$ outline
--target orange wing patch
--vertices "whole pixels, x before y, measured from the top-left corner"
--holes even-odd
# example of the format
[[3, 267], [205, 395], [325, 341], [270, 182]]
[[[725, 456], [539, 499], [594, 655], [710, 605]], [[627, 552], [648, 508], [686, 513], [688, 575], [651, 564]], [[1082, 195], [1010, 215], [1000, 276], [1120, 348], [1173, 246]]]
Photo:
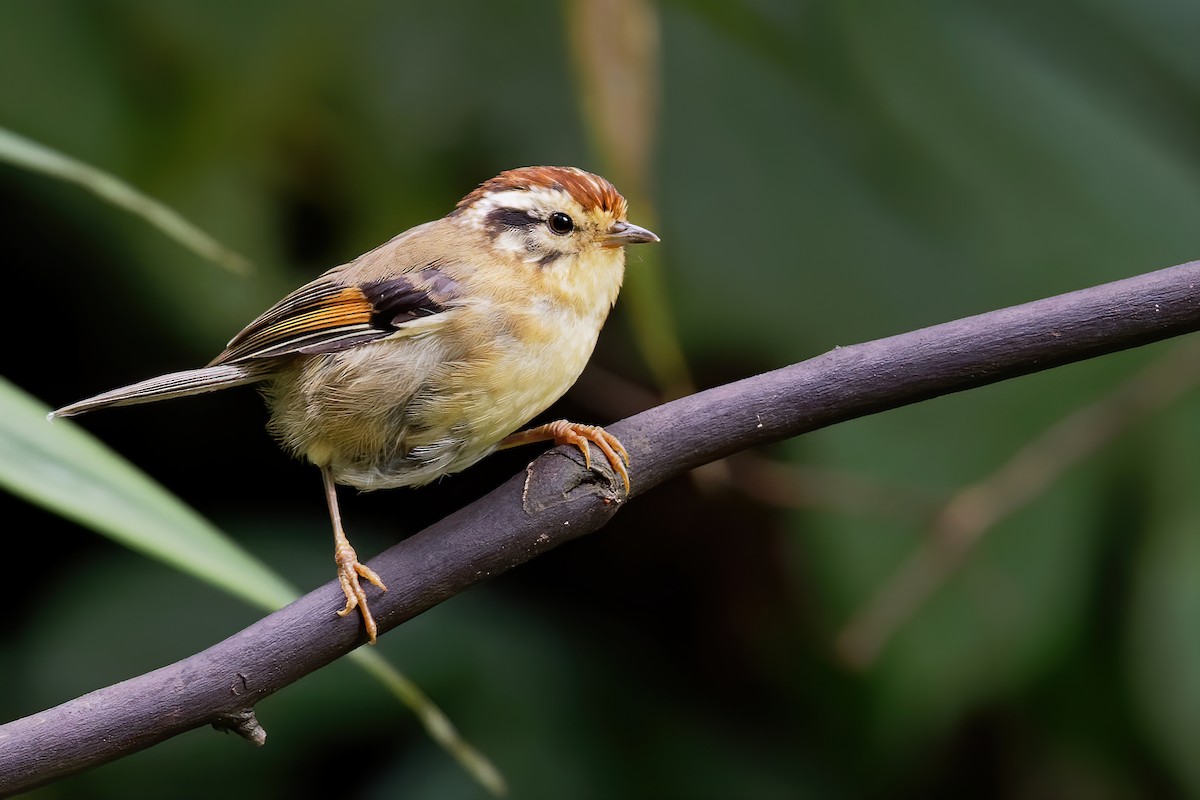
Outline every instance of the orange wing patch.
[[339, 342], [354, 344], [367, 339], [378, 338], [385, 333], [372, 328], [371, 321], [374, 310], [371, 303], [360, 289], [319, 282], [302, 288], [285, 298], [249, 325], [230, 342], [225, 351], [211, 363], [216, 364], [286, 355], [321, 346], [329, 347]]
[[247, 340], [261, 339], [268, 340], [280, 339], [347, 325], [363, 324], [370, 321], [372, 310], [370, 304], [358, 288], [346, 288], [327, 300], [321, 305], [286, 318], [257, 332]]

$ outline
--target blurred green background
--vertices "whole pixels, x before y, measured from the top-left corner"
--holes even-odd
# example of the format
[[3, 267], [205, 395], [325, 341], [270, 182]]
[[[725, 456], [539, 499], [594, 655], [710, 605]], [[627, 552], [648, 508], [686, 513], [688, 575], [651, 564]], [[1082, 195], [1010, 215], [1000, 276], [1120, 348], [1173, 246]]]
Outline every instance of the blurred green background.
[[[242, 278], [195, 257], [138, 220], [69, 185], [0, 165], [0, 230], [5, 246], [4, 376], [53, 406], [152, 375], [205, 363], [247, 321], [292, 287], [417, 223], [441, 215], [478, 182], [511, 166], [561, 162], [604, 172], [631, 198], [631, 219], [655, 227], [664, 244], [631, 254], [630, 279], [584, 384], [547, 415], [609, 423], [687, 385], [670, 352], [677, 341], [696, 386], [714, 385], [850, 344], [1175, 264], [1200, 254], [1200, 5], [1182, 0], [701, 2], [496, 3], [23, 1], [0, 6], [0, 124], [119, 176], [170, 205], [257, 264]], [[606, 529], [464, 594], [385, 636], [377, 648], [421, 685], [508, 778], [514, 798], [1200, 797], [1200, 398], [1189, 392], [1200, 362], [1170, 342], [839, 425], [665, 486], [632, 504]], [[10, 566], [0, 588], [0, 719], [13, 719], [201, 650], [259, 617], [254, 609], [11, 496], [0, 495]], [[303, 797], [335, 779], [346, 797], [476, 798], [485, 794], [370, 678], [340, 662], [263, 702], [264, 749], [204, 729], [36, 792], [36, 797]], [[82, 423], [305, 590], [333, 578], [327, 520], [316, 470], [282, 456], [262, 429], [266, 413], [251, 390], [88, 416]], [[360, 554], [370, 555], [474, 498], [522, 467], [531, 454], [507, 452], [427, 489], [343, 496], [343, 515]], [[959, 529], [963, 490], [978, 482], [997, 519]], [[1096, 403], [1102, 409], [1072, 428], [1081, 459], [1045, 432]], [[1008, 472], [1033, 483], [1026, 496], [991, 476], [1030, 446]]]

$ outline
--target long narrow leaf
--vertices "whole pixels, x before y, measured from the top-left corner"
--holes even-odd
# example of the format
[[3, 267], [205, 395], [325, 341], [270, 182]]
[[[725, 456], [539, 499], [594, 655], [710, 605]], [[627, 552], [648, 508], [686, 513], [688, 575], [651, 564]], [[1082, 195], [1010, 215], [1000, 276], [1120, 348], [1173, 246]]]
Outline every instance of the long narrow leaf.
[[[264, 609], [273, 610], [295, 599], [297, 590], [243, 548], [137, 468], [69, 420], [46, 420], [48, 408], [0, 377], [0, 487], [103, 534], [128, 547], [169, 564]], [[352, 658], [414, 712], [432, 739], [449, 752], [478, 782], [497, 796], [505, 793], [505, 782], [493, 764], [461, 737], [450, 721], [410, 680], [375, 653], [355, 651]]]
[[376, 651], [361, 648], [350, 653], [350, 658], [381, 682], [397, 697], [414, 712], [430, 737], [453, 757], [474, 779], [495, 796], [507, 795], [507, 784], [503, 776], [491, 761], [462, 737], [455, 726], [439, 707], [430, 700], [419, 687], [389, 663]]
[[134, 466], [70, 420], [46, 420], [48, 409], [7, 381], [0, 379], [0, 484], [20, 496], [93, 529], [130, 548], [174, 566], [255, 605], [273, 610], [296, 598], [297, 591], [244, 549]]
[[251, 262], [243, 256], [226, 247], [185, 219], [179, 213], [136, 189], [111, 174], [66, 155], [6, 129], [0, 127], [0, 160], [33, 171], [74, 183], [92, 192], [102, 199], [133, 213], [192, 251], [235, 272], [244, 273], [250, 270]]

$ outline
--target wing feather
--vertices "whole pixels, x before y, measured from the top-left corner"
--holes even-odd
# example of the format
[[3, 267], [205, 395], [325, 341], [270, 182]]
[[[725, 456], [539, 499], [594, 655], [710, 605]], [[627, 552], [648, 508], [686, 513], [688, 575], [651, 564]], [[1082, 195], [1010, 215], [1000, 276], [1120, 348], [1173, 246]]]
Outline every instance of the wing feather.
[[458, 285], [439, 268], [432, 266], [403, 275], [360, 285], [347, 285], [338, 281], [336, 272], [329, 273], [290, 294], [251, 323], [232, 340], [211, 365], [304, 354], [335, 352], [393, 335], [407, 323], [443, 313], [453, 302]]

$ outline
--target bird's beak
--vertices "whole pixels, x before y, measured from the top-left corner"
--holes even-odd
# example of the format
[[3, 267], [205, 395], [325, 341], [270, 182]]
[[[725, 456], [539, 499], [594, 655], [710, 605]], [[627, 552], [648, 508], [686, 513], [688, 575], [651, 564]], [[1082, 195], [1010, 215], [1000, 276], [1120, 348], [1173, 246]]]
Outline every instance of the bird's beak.
[[625, 221], [618, 221], [612, 225], [602, 239], [603, 247], [618, 247], [631, 244], [660, 242], [659, 236], [649, 230]]

